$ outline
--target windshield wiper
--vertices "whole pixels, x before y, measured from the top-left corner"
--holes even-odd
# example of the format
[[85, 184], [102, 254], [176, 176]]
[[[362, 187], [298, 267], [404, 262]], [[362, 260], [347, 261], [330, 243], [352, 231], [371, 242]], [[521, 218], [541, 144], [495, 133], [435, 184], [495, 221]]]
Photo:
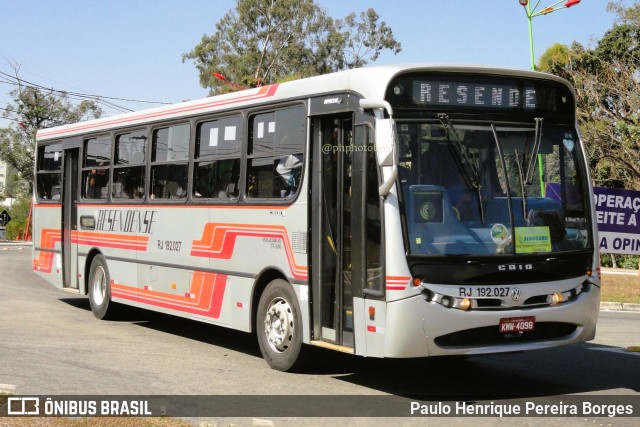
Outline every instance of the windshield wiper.
[[543, 118], [535, 118], [535, 130], [534, 141], [527, 169], [526, 177], [526, 184], [531, 184], [533, 176], [534, 170], [535, 160], [538, 155], [540, 148], [542, 136], [542, 130]]
[[[476, 191], [478, 198], [481, 221], [484, 226], [484, 211], [479, 174], [480, 173], [463, 148], [463, 145], [459, 138], [456, 130], [448, 115], [444, 113], [439, 113], [437, 117], [441, 123], [445, 130], [445, 134], [449, 149], [452, 154], [465, 183], [469, 189]], [[452, 133], [455, 138], [455, 142], [450, 136]]]
[[[450, 150], [468, 188], [476, 191], [479, 187], [479, 175], [477, 170], [463, 149], [463, 145], [458, 136], [454, 126], [447, 114], [439, 114], [437, 116], [445, 130], [446, 134], [445, 135]], [[452, 132], [455, 137], [455, 142], [449, 137]]]
[[[507, 246], [513, 246], [513, 236], [515, 229], [514, 213], [512, 203], [511, 192], [509, 180], [509, 175], [507, 172], [507, 167], [495, 125], [491, 122], [491, 127], [497, 151], [504, 174], [505, 178], [505, 187], [507, 198], [507, 203], [509, 214], [510, 223], [512, 227], [512, 234], [505, 241], [498, 245], [495, 253], [505, 253]], [[520, 166], [520, 175], [522, 178], [522, 172]], [[522, 200], [526, 200], [524, 196]], [[515, 252], [512, 247], [512, 252]], [[516, 157], [517, 159], [517, 152]]]

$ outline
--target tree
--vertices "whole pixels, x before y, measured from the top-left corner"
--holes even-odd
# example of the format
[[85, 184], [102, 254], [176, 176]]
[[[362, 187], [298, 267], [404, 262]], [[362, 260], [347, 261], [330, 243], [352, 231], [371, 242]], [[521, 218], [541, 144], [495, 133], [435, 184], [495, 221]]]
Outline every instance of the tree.
[[386, 49], [391, 50], [395, 55], [401, 51], [401, 45], [394, 39], [392, 30], [387, 26], [385, 22], [378, 23], [379, 16], [374, 9], [369, 8], [366, 12], [361, 12], [358, 20], [355, 13], [352, 13], [345, 18], [344, 22], [339, 20], [336, 22], [336, 26], [341, 34], [344, 41], [344, 52], [346, 56], [346, 68], [364, 67], [368, 62], [377, 60], [382, 51]]
[[7, 209], [7, 210], [11, 217], [11, 221], [6, 225], [6, 229], [5, 231], [7, 240], [25, 239], [25, 230], [31, 235], [31, 224], [29, 224], [29, 231], [26, 230], [30, 208], [31, 199], [27, 197], [23, 197], [16, 200], [11, 207]]
[[[216, 31], [211, 35], [204, 35], [201, 42], [182, 57], [183, 61], [193, 60], [199, 72], [201, 86], [210, 89], [211, 94], [228, 92], [237, 89], [231, 82], [247, 87], [272, 83], [288, 79], [306, 77], [365, 65], [370, 61], [375, 61], [383, 50], [388, 49], [396, 54], [401, 51], [401, 44], [396, 41], [390, 28], [383, 22], [378, 22], [379, 16], [372, 8], [358, 15], [351, 14], [343, 20], [334, 20], [312, 0], [238, 0], [236, 7], [228, 12], [216, 25]], [[215, 77], [214, 72], [226, 76], [227, 82]]]
[[640, 189], [640, 82], [639, 78], [640, 64], [640, 4], [636, 3], [627, 9], [619, 2], [610, 2], [607, 9], [615, 12], [618, 17], [613, 27], [599, 40], [594, 48], [588, 48], [574, 42], [571, 47], [553, 45], [540, 59], [539, 69], [559, 75], [569, 80], [575, 88], [578, 111], [578, 120], [590, 159], [590, 165], [595, 185], [621, 188]]
[[27, 183], [28, 191], [31, 189], [34, 163], [34, 154], [36, 131], [40, 129], [72, 123], [91, 118], [99, 118], [103, 112], [94, 101], [83, 101], [78, 104], [72, 104], [65, 94], [61, 94], [53, 89], [47, 90], [31, 85], [25, 85], [17, 76], [19, 67], [14, 67], [18, 88], [10, 92], [14, 102], [4, 109], [3, 117], [13, 119], [15, 123], [5, 128], [0, 128], [0, 158], [16, 169], [21, 179]]

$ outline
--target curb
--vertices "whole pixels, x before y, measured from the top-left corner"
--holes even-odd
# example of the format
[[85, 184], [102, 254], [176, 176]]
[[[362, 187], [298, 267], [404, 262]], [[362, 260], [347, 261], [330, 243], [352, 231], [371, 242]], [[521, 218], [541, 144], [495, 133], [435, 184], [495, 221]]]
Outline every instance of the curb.
[[0, 246], [32, 246], [34, 242], [30, 241], [0, 241]]
[[640, 311], [640, 304], [629, 303], [613, 302], [600, 302], [600, 310], [603, 311], [610, 311], [608, 310], [615, 311]]

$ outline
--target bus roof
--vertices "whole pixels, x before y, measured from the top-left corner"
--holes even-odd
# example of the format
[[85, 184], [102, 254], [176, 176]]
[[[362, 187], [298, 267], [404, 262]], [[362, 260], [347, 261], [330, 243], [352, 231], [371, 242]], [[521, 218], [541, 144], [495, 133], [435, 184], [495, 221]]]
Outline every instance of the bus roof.
[[123, 127], [141, 126], [160, 121], [175, 120], [245, 107], [322, 95], [338, 92], [349, 92], [356, 93], [365, 98], [380, 100], [384, 98], [388, 82], [395, 76], [404, 72], [447, 72], [541, 78], [554, 80], [568, 85], [565, 80], [553, 75], [537, 72], [496, 67], [441, 64], [406, 64], [369, 67], [349, 70], [282, 83], [273, 84], [231, 93], [149, 109], [39, 130], [37, 134], [37, 141], [66, 138], [83, 134], [104, 132]]

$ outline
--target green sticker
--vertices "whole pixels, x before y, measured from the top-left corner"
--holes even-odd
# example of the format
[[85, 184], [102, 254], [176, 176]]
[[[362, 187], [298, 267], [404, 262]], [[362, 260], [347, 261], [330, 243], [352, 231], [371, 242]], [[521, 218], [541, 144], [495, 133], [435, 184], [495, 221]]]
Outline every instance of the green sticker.
[[551, 243], [549, 227], [543, 226], [537, 227], [516, 227], [515, 231], [516, 239], [515, 244], [516, 253], [530, 253], [551, 252]]
[[502, 224], [496, 224], [490, 229], [491, 237], [492, 241], [498, 245], [506, 241], [509, 237], [507, 228]]

